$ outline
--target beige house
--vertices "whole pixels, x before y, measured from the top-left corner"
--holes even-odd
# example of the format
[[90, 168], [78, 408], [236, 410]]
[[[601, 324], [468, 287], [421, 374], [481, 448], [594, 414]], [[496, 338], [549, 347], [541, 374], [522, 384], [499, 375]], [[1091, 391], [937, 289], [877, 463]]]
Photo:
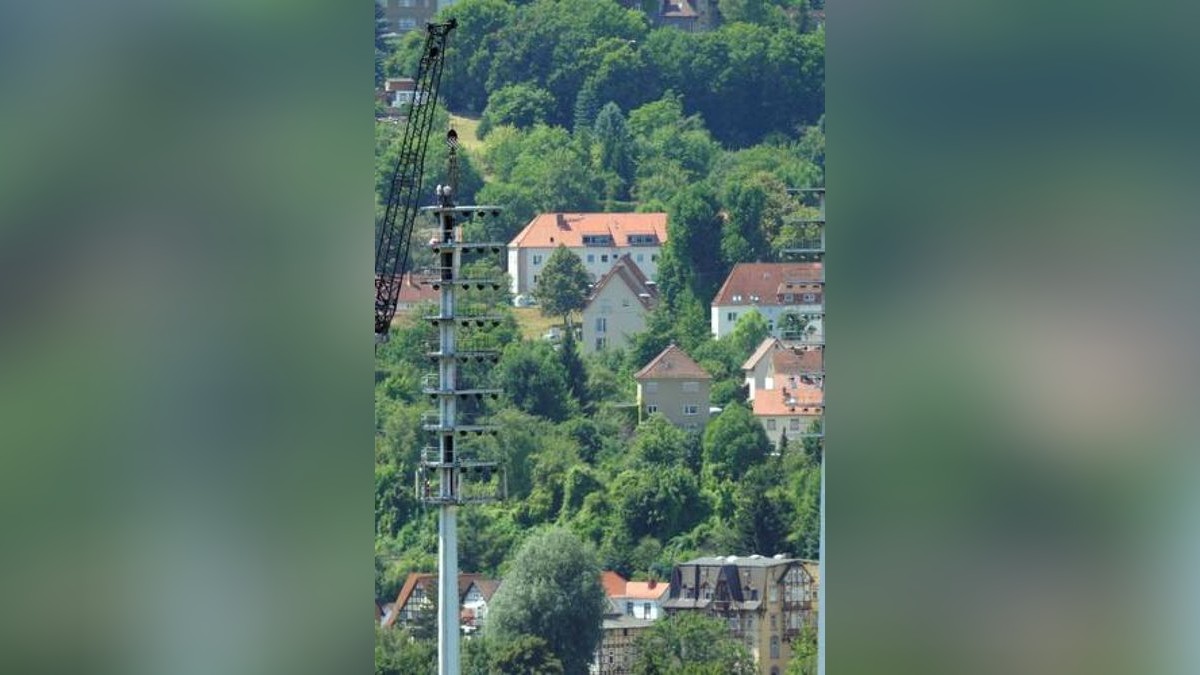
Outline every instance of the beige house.
[[662, 246], [667, 241], [667, 213], [544, 213], [537, 216], [508, 243], [507, 270], [511, 278], [513, 296], [528, 294], [534, 289], [542, 269], [552, 253], [561, 245], [580, 257], [593, 282], [597, 282], [616, 265], [622, 256], [629, 254], [647, 278], [655, 278]]
[[694, 611], [725, 620], [732, 634], [742, 641], [755, 658], [759, 672], [765, 675], [781, 675], [786, 672], [792, 653], [792, 644], [800, 638], [805, 627], [815, 626], [818, 612], [819, 564], [813, 561], [789, 558], [780, 554], [773, 557], [755, 555], [699, 558], [676, 566], [673, 571], [668, 598], [663, 605], [667, 614]]
[[753, 414], [760, 422], [773, 446], [777, 446], [785, 433], [789, 440], [796, 440], [812, 434], [810, 428], [813, 422], [819, 422], [823, 419], [824, 407], [823, 389], [818, 385], [805, 383], [800, 376], [789, 376], [776, 383], [779, 388], [760, 391], [753, 400]]
[[707, 372], [676, 345], [671, 344], [635, 375], [640, 422], [656, 412], [662, 414], [675, 425], [690, 431], [702, 431], [709, 418], [711, 377]]
[[609, 348], [622, 348], [627, 345], [632, 335], [645, 329], [646, 315], [657, 305], [658, 293], [655, 284], [645, 276], [630, 254], [623, 254], [611, 269], [603, 275], [593, 288], [582, 313], [582, 349], [586, 354]]

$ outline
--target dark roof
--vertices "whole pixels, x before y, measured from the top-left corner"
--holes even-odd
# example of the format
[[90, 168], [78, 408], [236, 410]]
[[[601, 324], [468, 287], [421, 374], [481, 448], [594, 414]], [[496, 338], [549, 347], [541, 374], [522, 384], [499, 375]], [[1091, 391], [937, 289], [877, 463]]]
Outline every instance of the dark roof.
[[780, 296], [786, 292], [793, 292], [788, 285], [802, 286], [806, 288], [796, 288], [794, 292], [803, 292], [819, 286], [824, 280], [823, 262], [805, 262], [801, 263], [738, 263], [732, 270], [712, 302], [713, 306], [728, 306], [781, 305]]

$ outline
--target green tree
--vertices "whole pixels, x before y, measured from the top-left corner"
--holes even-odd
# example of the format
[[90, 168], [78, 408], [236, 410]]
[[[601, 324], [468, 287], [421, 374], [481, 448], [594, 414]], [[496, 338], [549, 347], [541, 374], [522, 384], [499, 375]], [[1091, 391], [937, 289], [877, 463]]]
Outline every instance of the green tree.
[[737, 531], [745, 550], [769, 556], [785, 552], [785, 544], [792, 522], [791, 504], [786, 493], [782, 489], [780, 478], [780, 468], [773, 463], [752, 466], [737, 484], [737, 490], [734, 496], [733, 528]]
[[674, 425], [660, 413], [655, 413], [639, 426], [635, 437], [630, 447], [631, 455], [635, 462], [644, 463], [651, 472], [662, 468], [676, 466], [684, 461], [688, 438], [686, 433]]
[[564, 671], [563, 664], [550, 648], [545, 639], [533, 635], [521, 635], [510, 641], [506, 641], [495, 648], [491, 662], [491, 674], [496, 675], [563, 675]]
[[425, 640], [415, 640], [409, 632], [403, 628], [387, 629], [376, 627], [374, 657], [376, 675], [410, 675], [435, 674], [437, 670], [437, 660], [436, 643]]
[[537, 123], [546, 121], [551, 113], [555, 104], [553, 96], [542, 88], [526, 83], [521, 83], [506, 86], [492, 93], [489, 99], [478, 129], [480, 135], [485, 136], [494, 128], [501, 125], [510, 125], [520, 128], [528, 128]]
[[756, 309], [752, 309], [738, 318], [730, 335], [726, 338], [729, 342], [734, 356], [738, 362], [737, 367], [740, 368], [740, 363], [747, 359], [770, 334], [768, 323], [765, 317]]
[[573, 397], [582, 409], [586, 409], [589, 403], [588, 376], [586, 368], [579, 353], [575, 335], [575, 330], [572, 328], [564, 331], [563, 337], [558, 349], [558, 354]]
[[798, 639], [792, 645], [792, 656], [786, 672], [787, 675], [817, 675], [817, 665], [818, 647], [816, 629], [809, 624], [804, 626]]
[[652, 469], [632, 469], [624, 471], [613, 480], [610, 489], [613, 498], [615, 514], [633, 541], [645, 536], [653, 536], [662, 540], [666, 540], [689, 529], [703, 517], [702, 504], [696, 477], [685, 468], [679, 466]]
[[521, 410], [557, 422], [568, 418], [572, 411], [570, 389], [565, 372], [554, 350], [546, 342], [513, 342], [506, 347], [494, 372], [494, 381], [511, 403]]
[[546, 260], [535, 287], [534, 294], [538, 301], [542, 315], [561, 317], [565, 330], [569, 330], [571, 312], [580, 311], [585, 305], [587, 293], [591, 283], [591, 278], [579, 256], [561, 244]]
[[706, 486], [713, 485], [722, 480], [739, 481], [749, 468], [767, 455], [770, 445], [762, 426], [752, 415], [749, 409], [741, 404], [732, 404], [725, 407], [723, 411], [707, 425], [703, 440], [703, 470]]
[[543, 639], [560, 661], [565, 675], [584, 675], [600, 640], [602, 618], [606, 600], [598, 578], [601, 570], [596, 553], [591, 547], [563, 528], [552, 527], [533, 533], [513, 557], [503, 584], [493, 598], [486, 629], [489, 637], [504, 643], [510, 643], [527, 634]]
[[636, 644], [637, 658], [632, 669], [635, 675], [753, 675], [757, 673], [753, 658], [740, 641], [733, 637], [724, 622], [695, 612], [680, 612], [656, 623], [639, 637]]
[[610, 172], [620, 179], [621, 192], [613, 198], [624, 197], [627, 191], [626, 187], [633, 178], [633, 142], [620, 108], [614, 103], [610, 102], [600, 110], [594, 125], [595, 137], [599, 147], [599, 165], [602, 170]]

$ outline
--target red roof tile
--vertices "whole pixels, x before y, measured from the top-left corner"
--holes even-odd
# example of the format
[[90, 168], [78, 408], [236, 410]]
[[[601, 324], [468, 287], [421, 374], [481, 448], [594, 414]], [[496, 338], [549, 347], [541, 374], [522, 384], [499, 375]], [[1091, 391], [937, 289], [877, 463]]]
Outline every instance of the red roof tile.
[[710, 375], [681, 349], [672, 343], [641, 370], [634, 374], [635, 380], [648, 379], [712, 379]]
[[628, 582], [619, 574], [613, 571], [606, 570], [601, 573], [600, 580], [606, 596], [610, 597], [623, 595]]
[[623, 597], [635, 599], [652, 600], [656, 600], [662, 598], [669, 590], [669, 583], [655, 581], [641, 582], [630, 581], [626, 585]]
[[824, 279], [823, 263], [816, 262], [798, 263], [738, 263], [732, 270], [712, 302], [713, 306], [764, 305], [779, 305], [784, 304], [780, 297], [786, 293], [819, 292]]
[[772, 354], [772, 366], [777, 382], [782, 376], [815, 374], [823, 372], [823, 348], [819, 346], [805, 346], [781, 349], [776, 351]]
[[584, 235], [597, 236], [609, 235], [613, 240], [612, 247], [630, 247], [629, 239], [630, 235], [654, 235], [659, 245], [667, 241], [667, 214], [662, 212], [651, 213], [544, 213], [537, 216], [509, 243], [510, 247], [529, 247], [552, 248], [561, 244], [570, 247], [582, 247]]
[[756, 416], [818, 415], [822, 413], [823, 404], [823, 390], [819, 387], [807, 384], [798, 384], [794, 386], [782, 386], [775, 389], [762, 391], [756, 395], [753, 404], [753, 411]]

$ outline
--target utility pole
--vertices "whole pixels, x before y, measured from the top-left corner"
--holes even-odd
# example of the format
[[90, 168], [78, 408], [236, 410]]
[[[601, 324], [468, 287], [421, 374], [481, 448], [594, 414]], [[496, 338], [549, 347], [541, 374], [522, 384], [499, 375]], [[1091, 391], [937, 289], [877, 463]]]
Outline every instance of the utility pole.
[[[483, 416], [483, 401], [497, 399], [501, 390], [476, 387], [464, 378], [470, 363], [498, 363], [499, 352], [481, 329], [500, 325], [501, 318], [480, 312], [480, 303], [468, 303], [467, 290], [501, 289], [500, 279], [467, 278], [461, 273], [464, 254], [499, 254], [504, 248], [499, 244], [472, 244], [464, 242], [460, 223], [473, 217], [497, 216], [499, 208], [475, 206], [456, 207], [453, 200], [457, 185], [457, 135], [452, 129], [447, 136], [450, 153], [451, 184], [436, 187], [437, 205], [428, 208], [438, 223], [435, 237], [430, 245], [437, 259], [433, 288], [441, 290], [437, 314], [424, 317], [438, 329], [438, 342], [428, 355], [438, 366], [438, 372], [426, 378], [424, 391], [436, 404], [438, 409], [423, 420], [425, 430], [435, 433], [438, 445], [425, 448], [417, 475], [417, 498], [439, 508], [438, 587], [438, 675], [459, 675], [461, 671], [458, 578], [457, 510], [460, 505], [501, 500], [506, 494], [505, 472], [498, 463], [466, 460], [456, 445], [467, 436], [495, 432]], [[478, 404], [469, 410], [471, 400]]]

